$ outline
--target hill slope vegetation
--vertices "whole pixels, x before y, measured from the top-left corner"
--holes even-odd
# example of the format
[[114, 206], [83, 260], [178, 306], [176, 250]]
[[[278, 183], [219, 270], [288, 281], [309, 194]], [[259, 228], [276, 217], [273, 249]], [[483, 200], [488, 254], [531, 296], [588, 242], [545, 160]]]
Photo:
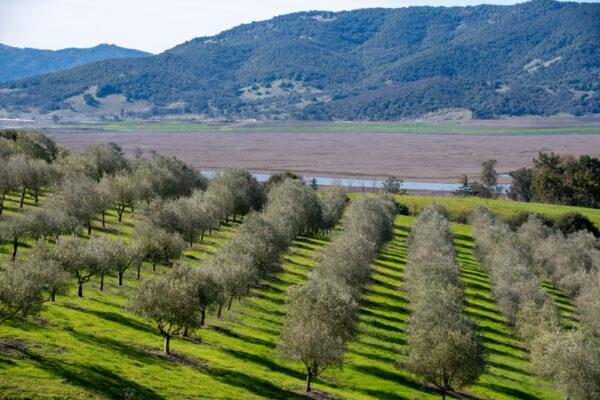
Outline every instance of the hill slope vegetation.
[[577, 114], [600, 112], [599, 90], [600, 40], [597, 23], [600, 18], [600, 4], [535, 0], [513, 6], [439, 7], [415, 7], [392, 9], [366, 9], [344, 12], [301, 12], [239, 26], [212, 37], [199, 37], [152, 57], [104, 61], [53, 74], [7, 83], [0, 86], [0, 107], [10, 111], [39, 110], [46, 112], [73, 108], [72, 98], [87, 93], [96, 99], [95, 110], [101, 114], [103, 98], [121, 94], [128, 102], [140, 102], [147, 106], [143, 111], [132, 109], [130, 113], [146, 116], [165, 114], [194, 113], [209, 117], [257, 117], [311, 119], [362, 119], [383, 120], [414, 116], [451, 108], [469, 109], [478, 117], [489, 118], [501, 115], [547, 115], [562, 112]]
[[151, 54], [141, 51], [119, 47], [115, 45], [103, 44], [90, 48], [68, 48], [54, 51], [29, 48], [18, 48], [0, 44], [0, 82], [26, 78], [37, 75], [59, 71], [75, 67], [84, 64], [110, 59], [133, 57], [143, 57]]

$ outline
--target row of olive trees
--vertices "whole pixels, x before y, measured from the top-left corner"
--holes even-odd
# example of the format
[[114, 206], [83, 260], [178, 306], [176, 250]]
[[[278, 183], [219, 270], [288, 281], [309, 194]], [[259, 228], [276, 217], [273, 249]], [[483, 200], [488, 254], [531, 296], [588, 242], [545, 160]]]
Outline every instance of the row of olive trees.
[[342, 365], [346, 344], [353, 336], [355, 329], [355, 319], [361, 292], [371, 273], [370, 264], [383, 244], [392, 238], [394, 204], [382, 198], [364, 198], [353, 203], [348, 209], [343, 221], [344, 232], [332, 243], [326, 247], [319, 261], [318, 267], [312, 272], [306, 284], [293, 286], [288, 290], [287, 307], [287, 315], [278, 342], [278, 351], [284, 361], [302, 362], [306, 371], [306, 391], [311, 392], [311, 382], [328, 368]]
[[542, 287], [533, 267], [533, 262], [527, 245], [503, 223], [497, 220], [489, 210], [483, 207], [478, 207], [473, 212], [470, 220], [474, 233], [477, 255], [481, 261], [483, 266], [490, 275], [492, 284], [492, 293], [500, 311], [506, 318], [510, 326], [515, 327], [518, 323], [519, 311], [529, 304], [536, 309], [544, 309], [544, 304], [550, 310], [554, 309], [548, 296]]
[[408, 360], [397, 363], [424, 380], [438, 388], [443, 399], [450, 390], [463, 387], [476, 381], [485, 368], [483, 345], [477, 333], [475, 324], [463, 315], [463, 286], [453, 244], [453, 236], [447, 219], [434, 208], [428, 208], [421, 213], [412, 227], [408, 242], [408, 255], [404, 286], [411, 304], [411, 313], [408, 323]]
[[65, 294], [69, 288], [71, 280], [75, 278], [77, 285], [77, 295], [83, 298], [83, 286], [95, 275], [100, 276], [100, 290], [104, 290], [104, 275], [115, 275], [118, 280], [118, 285], [122, 287], [124, 271], [140, 264], [140, 258], [134, 247], [129, 246], [122, 241], [105, 237], [95, 237], [87, 242], [73, 236], [61, 236], [54, 247], [49, 246], [45, 240], [39, 240], [33, 246], [27, 260], [12, 264], [6, 267], [0, 277], [0, 324], [11, 318], [27, 316], [39, 312], [44, 302], [49, 301], [55, 301], [56, 295]]
[[5, 198], [11, 192], [20, 192], [20, 208], [23, 208], [26, 194], [31, 193], [37, 205], [40, 192], [42, 188], [52, 183], [57, 179], [58, 171], [52, 165], [59, 155], [59, 148], [53, 140], [40, 133], [23, 131], [3, 130], [0, 134], [0, 216], [3, 211]]
[[519, 230], [519, 234], [528, 245], [536, 267], [538, 274], [551, 281], [564, 293], [576, 303], [580, 320], [587, 325], [596, 336], [600, 336], [600, 241], [591, 234], [585, 231], [581, 231], [566, 235], [546, 227], [538, 217], [531, 216], [527, 223], [523, 224]]
[[246, 169], [227, 169], [213, 180], [206, 191], [196, 189], [190, 196], [167, 200], [158, 200], [151, 203], [147, 209], [146, 215], [148, 220], [155, 225], [171, 233], [177, 233], [192, 246], [198, 235], [202, 241], [206, 232], [219, 227], [221, 220], [227, 222], [230, 215], [235, 220], [237, 215], [244, 215], [253, 210], [260, 210], [265, 200], [263, 188], [258, 182]]
[[[79, 296], [83, 296], [83, 285], [97, 274], [102, 289], [105, 274], [115, 274], [121, 286], [125, 270], [136, 266], [139, 278], [142, 258], [154, 263], [177, 257], [185, 247], [177, 236], [145, 224], [139, 224], [133, 245], [128, 246], [121, 242], [95, 238], [88, 243], [74, 237], [84, 226], [91, 235], [92, 220], [101, 214], [103, 226], [105, 212], [113, 207], [121, 219], [126, 208], [132, 208], [139, 203], [150, 203], [154, 199], [175, 198], [192, 194], [193, 190], [206, 188], [208, 181], [188, 165], [175, 158], [154, 154], [149, 158], [127, 159], [115, 144], [92, 145], [79, 154], [58, 147], [52, 139], [37, 133], [0, 131], [0, 201], [10, 192], [20, 192], [22, 205], [27, 190], [37, 200], [41, 190], [48, 188], [50, 193], [41, 206], [23, 208], [21, 212], [0, 216], [0, 241], [11, 242], [13, 249], [11, 259], [15, 262], [20, 239], [40, 239], [32, 250], [32, 256], [20, 263], [4, 267], [0, 279], [0, 306], [2, 319], [28, 315], [39, 310], [47, 292], [52, 300], [69, 281], [61, 278], [76, 278]], [[41, 239], [54, 239], [56, 247], [48, 247], [47, 242]], [[51, 290], [50, 279], [55, 279], [57, 290]], [[61, 237], [67, 233], [73, 237]], [[38, 258], [37, 253], [45, 255]]]
[[[515, 327], [516, 331], [530, 350], [533, 367], [537, 373], [554, 379], [559, 389], [567, 399], [578, 400], [600, 399], [600, 339], [584, 326], [567, 331], [561, 327], [557, 309], [541, 288], [536, 272], [547, 273], [546, 257], [541, 256], [550, 250], [538, 246], [562, 246], [557, 242], [540, 243], [533, 240], [546, 234], [535, 219], [522, 228], [519, 235], [510, 232], [507, 227], [497, 221], [487, 209], [479, 209], [475, 214], [472, 222], [479, 254], [483, 264], [492, 277], [494, 295], [501, 311]], [[578, 260], [585, 259], [585, 251], [570, 249], [570, 254], [554, 254], [570, 260], [560, 267], [561, 271], [576, 267]], [[568, 245], [561, 249], [568, 250]]]
[[[313, 190], [300, 181], [286, 180], [269, 190], [267, 206], [260, 212], [253, 212], [248, 215], [234, 237], [220, 248], [214, 256], [209, 258], [196, 268], [180, 265], [156, 279], [145, 281], [130, 299], [129, 309], [147, 319], [154, 321], [164, 341], [164, 352], [169, 354], [171, 336], [179, 334], [188, 334], [190, 330], [203, 326], [208, 310], [214, 310], [219, 318], [224, 307], [230, 308], [234, 298], [246, 295], [252, 286], [279, 269], [281, 254], [298, 234], [320, 228], [323, 217], [323, 205]], [[231, 208], [220, 209], [222, 214], [239, 215], [254, 207], [256, 197], [252, 183], [247, 190], [235, 194], [238, 199], [231, 202]], [[325, 204], [346, 204], [337, 196], [325, 194]], [[223, 175], [223, 177], [237, 175], [249, 181], [247, 174], [233, 171]], [[215, 188], [221, 193], [225, 192], [220, 188], [222, 178], [217, 178]], [[341, 210], [332, 210], [332, 215], [341, 215]], [[212, 183], [205, 195], [210, 194]], [[329, 201], [334, 196], [338, 201]], [[236, 184], [231, 187], [245, 187]]]
[[569, 330], [562, 329], [556, 320], [534, 310], [528, 310], [530, 324], [523, 324], [528, 330], [529, 344], [532, 362], [535, 368], [540, 374], [554, 379], [566, 398], [576, 400], [600, 399], [600, 242], [589, 233], [582, 231], [566, 236], [559, 232], [550, 230], [536, 217], [532, 216], [519, 230], [520, 236], [529, 247], [537, 273], [542, 277], [551, 280], [562, 291], [575, 301], [580, 325], [577, 329]]

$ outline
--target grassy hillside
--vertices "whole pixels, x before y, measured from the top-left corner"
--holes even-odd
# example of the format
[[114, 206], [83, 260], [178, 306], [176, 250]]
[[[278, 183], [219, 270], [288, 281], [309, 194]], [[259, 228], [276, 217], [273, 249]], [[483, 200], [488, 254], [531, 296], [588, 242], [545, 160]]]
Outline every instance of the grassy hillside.
[[434, 202], [444, 205], [449, 211], [453, 219], [465, 219], [473, 208], [479, 204], [488, 208], [495, 214], [504, 219], [516, 214], [523, 212], [532, 213], [538, 213], [553, 218], [565, 213], [572, 212], [578, 212], [589, 218], [596, 226], [600, 227], [600, 209], [594, 209], [550, 204], [534, 203], [516, 202], [508, 200], [486, 199], [475, 197], [462, 198], [460, 197], [451, 197], [408, 195], [399, 197], [399, 202], [407, 205], [411, 211], [418, 212], [429, 205]]
[[[114, 277], [108, 277], [105, 293], [98, 293], [97, 282], [89, 282], [84, 289], [85, 299], [77, 299], [74, 292], [49, 305], [40, 317], [28, 322], [10, 322], [0, 327], [0, 398], [77, 399], [161, 399], [232, 398], [259, 399], [302, 398], [304, 373], [299, 366], [284, 364], [277, 358], [274, 349], [284, 316], [285, 289], [292, 284], [303, 281], [314, 265], [315, 257], [332, 238], [320, 236], [298, 237], [284, 257], [283, 271], [264, 283], [219, 320], [209, 316], [207, 326], [188, 338], [177, 338], [171, 344], [175, 355], [166, 358], [160, 353], [162, 341], [153, 325], [123, 310], [129, 288], [137, 285], [132, 271], [126, 272], [125, 287], [119, 288]], [[423, 399], [440, 397], [434, 391], [421, 385], [408, 373], [395, 367], [395, 362], [406, 350], [406, 323], [410, 307], [409, 300], [401, 290], [406, 258], [406, 238], [413, 218], [400, 216], [396, 218], [395, 236], [373, 263], [373, 277], [365, 292], [359, 318], [359, 333], [348, 349], [343, 370], [330, 370], [312, 386], [318, 391], [326, 392], [334, 398], [363, 399]], [[473, 240], [468, 225], [454, 224], [455, 241], [466, 289], [466, 315], [478, 321], [488, 354], [488, 368], [477, 384], [466, 390], [480, 397], [498, 399], [559, 399], [551, 383], [532, 374], [522, 345], [509, 331], [491, 296], [489, 278], [472, 255]], [[216, 231], [190, 253], [199, 258], [206, 256], [235, 233], [236, 225], [230, 225]], [[110, 214], [106, 230], [93, 234], [107, 234], [128, 238], [133, 220], [128, 216], [121, 225]], [[493, 203], [507, 215], [522, 207], [515, 203]], [[556, 290], [555, 301], [565, 303], [565, 319], [570, 317], [571, 308]], [[142, 277], [152, 276], [149, 266], [145, 266]], [[8, 249], [2, 247], [0, 257], [8, 259]], [[410, 196], [414, 201], [427, 199]]]

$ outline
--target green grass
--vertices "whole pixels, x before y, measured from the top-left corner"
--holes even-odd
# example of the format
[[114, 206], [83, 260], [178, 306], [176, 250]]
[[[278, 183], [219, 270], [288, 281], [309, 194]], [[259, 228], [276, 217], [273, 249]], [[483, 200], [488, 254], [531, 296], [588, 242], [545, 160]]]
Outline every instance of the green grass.
[[[85, 285], [83, 300], [74, 296], [74, 291], [46, 307], [41, 316], [27, 322], [10, 322], [0, 326], [0, 398], [23, 399], [171, 399], [213, 398], [218, 399], [264, 399], [303, 398], [304, 376], [300, 366], [282, 363], [276, 355], [275, 346], [285, 315], [285, 290], [291, 285], [305, 280], [319, 252], [332, 238], [321, 236], [303, 236], [296, 239], [285, 256], [281, 272], [265, 282], [218, 320], [213, 316], [208, 317], [206, 327], [198, 330], [189, 338], [175, 338], [171, 345], [175, 356], [167, 358], [161, 355], [162, 340], [153, 325], [124, 310], [128, 292], [138, 284], [132, 271], [127, 271], [124, 288], [116, 286], [116, 277], [107, 277], [105, 292], [99, 293], [96, 280]], [[313, 388], [334, 398], [355, 399], [418, 399], [439, 398], [438, 394], [422, 384], [407, 371], [396, 368], [395, 362], [407, 352], [406, 323], [410, 307], [409, 300], [401, 289], [406, 258], [406, 237], [413, 218], [400, 216], [396, 218], [395, 236], [373, 263], [372, 281], [366, 288], [358, 319], [358, 335], [349, 346], [343, 370], [329, 370], [314, 382]], [[478, 322], [488, 354], [488, 368], [478, 383], [465, 390], [480, 397], [499, 399], [559, 399], [551, 383], [535, 376], [530, 370], [526, 352], [507, 327], [491, 296], [489, 278], [473, 257], [471, 232], [468, 226], [455, 224], [456, 246], [466, 288], [466, 314]], [[234, 234], [237, 225], [232, 225], [215, 232], [186, 254], [201, 259], [214, 251]], [[120, 225], [111, 212], [105, 230], [94, 232], [127, 238], [131, 233], [132, 223], [129, 213]], [[150, 267], [145, 265], [142, 277], [152, 277]], [[8, 258], [7, 249], [4, 245], [0, 257]], [[11, 199], [8, 212], [14, 212], [14, 204]]]
[[172, 120], [161, 122], [132, 122], [128, 121], [99, 124], [81, 124], [73, 125], [63, 124], [46, 126], [52, 129], [82, 129], [123, 132], [135, 131], [166, 132], [268, 132], [278, 133], [292, 132], [305, 133], [327, 133], [331, 132], [348, 133], [396, 133], [429, 134], [478, 135], [544, 135], [567, 134], [600, 134], [600, 126], [576, 126], [532, 128], [484, 128], [463, 126], [456, 123], [402, 123], [392, 122], [388, 123], [362, 122], [357, 123], [347, 122], [327, 122], [311, 123], [289, 122], [280, 123], [225, 124], [211, 124]]
[[503, 219], [507, 218], [518, 213], [525, 212], [538, 213], [553, 218], [569, 212], [578, 212], [589, 218], [596, 226], [600, 227], [600, 209], [596, 209], [548, 204], [518, 202], [507, 200], [485, 199], [474, 197], [465, 198], [459, 197], [424, 196], [414, 195], [398, 196], [398, 201], [408, 206], [411, 212], [419, 212], [434, 202], [444, 205], [449, 211], [452, 217], [466, 217], [477, 204], [483, 205], [490, 209], [493, 213]]

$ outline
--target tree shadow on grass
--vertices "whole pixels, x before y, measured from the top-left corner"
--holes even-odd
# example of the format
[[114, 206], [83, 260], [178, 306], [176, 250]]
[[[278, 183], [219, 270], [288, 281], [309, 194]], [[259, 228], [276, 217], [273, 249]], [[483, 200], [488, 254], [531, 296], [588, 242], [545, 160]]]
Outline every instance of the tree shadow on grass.
[[[256, 395], [271, 399], [307, 400], [307, 397], [291, 391], [283, 389], [269, 381], [248, 375], [241, 372], [224, 369], [217, 369], [213, 368], [211, 371], [211, 376], [215, 379], [236, 388], [243, 388], [251, 392]], [[244, 398], [243, 394], [239, 392], [239, 398]]]
[[237, 359], [247, 361], [258, 364], [262, 365], [272, 371], [282, 373], [300, 380], [304, 380], [306, 376], [301, 372], [284, 366], [276, 362], [271, 359], [258, 355], [241, 351], [230, 349], [224, 349], [225, 352], [228, 353]]
[[357, 388], [357, 391], [368, 395], [377, 399], [390, 400], [411, 400], [415, 398], [404, 397], [395, 393], [382, 391], [380, 390], [363, 389]]
[[129, 398], [136, 399], [152, 399], [156, 400], [167, 399], [151, 389], [140, 385], [134, 382], [116, 374], [105, 368], [96, 365], [68, 364], [59, 362], [55, 360], [46, 359], [34, 353], [27, 350], [22, 350], [27, 357], [37, 363], [40, 368], [60, 378], [65, 382], [69, 384], [78, 386], [84, 389], [104, 396], [113, 399], [118, 399], [125, 398], [127, 393], [129, 393]]
[[136, 330], [151, 333], [156, 334], [157, 332], [146, 325], [124, 315], [106, 311], [99, 311], [79, 308], [77, 311], [84, 312], [109, 321], [123, 325]]
[[500, 370], [509, 371], [518, 374], [526, 376], [531, 376], [533, 375], [531, 371], [529, 371], [503, 363], [492, 361], [488, 359], [487, 361], [486, 359], [486, 364], [488, 367], [492, 367], [496, 368]]
[[[81, 342], [86, 343], [92, 346], [100, 346], [111, 350], [136, 361], [142, 361], [146, 364], [157, 364], [163, 360], [157, 356], [150, 353], [141, 348], [137, 348], [124, 342], [119, 341], [108, 337], [95, 335], [81, 332], [71, 332], [72, 336]], [[157, 346], [162, 343], [162, 338], [156, 333], [156, 340]]]
[[[365, 308], [362, 308], [360, 311], [361, 316], [369, 316], [367, 317], [382, 319], [391, 322], [399, 323], [400, 324], [404, 324], [406, 323], [405, 319], [401, 319], [393, 316], [384, 314], [376, 313], [372, 311]], [[408, 317], [408, 311], [405, 311], [405, 309], [401, 309], [405, 312], [405, 316]]]
[[508, 387], [495, 384], [491, 383], [480, 383], [479, 386], [487, 387], [496, 392], [504, 394], [522, 400], [536, 400], [540, 397], [534, 395], [512, 387]]
[[406, 308], [401, 305], [393, 305], [380, 302], [376, 302], [372, 300], [368, 299], [361, 299], [361, 305], [370, 309], [373, 310], [381, 311], [388, 315], [400, 313], [404, 314], [409, 312], [407, 308]]
[[[348, 353], [353, 353], [363, 357], [369, 360], [377, 360], [384, 363], [392, 364], [396, 361], [396, 357], [390, 355], [388, 356], [377, 354], [373, 352], [366, 352], [358, 350], [354, 348], [348, 349]], [[365, 343], [361, 343], [362, 346]]]
[[230, 329], [223, 327], [214, 325], [210, 327], [212, 330], [225, 335], [231, 338], [234, 338], [245, 342], [263, 346], [269, 348], [275, 348], [276, 344], [272, 342], [261, 339], [260, 338], [242, 334], [238, 332], [235, 332]]
[[417, 390], [432, 394], [438, 393], [432, 389], [427, 387], [423, 385], [419, 382], [411, 379], [399, 373], [386, 370], [373, 366], [352, 366], [351, 368], [355, 370], [364, 374], [370, 375], [376, 378], [381, 379], [388, 381], [407, 387]]

